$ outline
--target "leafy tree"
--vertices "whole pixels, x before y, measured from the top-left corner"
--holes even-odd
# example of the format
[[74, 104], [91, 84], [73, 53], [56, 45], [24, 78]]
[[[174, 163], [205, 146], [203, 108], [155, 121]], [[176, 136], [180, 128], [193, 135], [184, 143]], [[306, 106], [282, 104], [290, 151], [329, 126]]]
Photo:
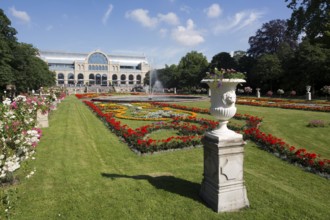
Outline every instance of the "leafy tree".
[[17, 43], [13, 51], [13, 55], [16, 58], [12, 60], [11, 65], [13, 67], [14, 75], [14, 83], [18, 92], [25, 92], [29, 89], [37, 89], [42, 86], [46, 86], [46, 87], [55, 85], [55, 73], [50, 71], [47, 65], [44, 61], [37, 57], [38, 50], [29, 44], [21, 43]]
[[286, 43], [292, 48], [296, 47], [297, 45], [296, 37], [292, 34], [288, 34], [287, 29], [287, 21], [278, 19], [277, 20], [273, 20], [267, 23], [263, 24], [261, 28], [257, 31], [255, 36], [251, 36], [249, 39], [250, 48], [248, 50], [248, 54], [254, 57], [258, 57], [264, 54], [272, 54], [277, 51], [281, 44]]
[[281, 63], [277, 55], [273, 54], [264, 54], [257, 59], [256, 63], [251, 71], [251, 76], [253, 83], [263, 90], [273, 90], [273, 85], [278, 85], [279, 81], [280, 78], [283, 72], [282, 68]]
[[6, 15], [5, 15], [3, 10], [1, 8], [0, 10], [0, 39], [1, 41], [4, 40], [10, 43], [14, 43], [17, 42], [17, 39], [15, 35], [17, 34], [17, 31], [12, 27], [11, 26], [11, 22]]
[[143, 83], [145, 85], [149, 85], [150, 83], [150, 71], [148, 71], [145, 76]]
[[236, 62], [237, 64], [239, 61], [239, 59], [246, 55], [246, 51], [238, 50], [240, 51], [234, 51], [233, 58]]
[[291, 63], [292, 74], [294, 74], [294, 77], [290, 77], [295, 79], [295, 84], [299, 86], [300, 90], [304, 90], [305, 86], [308, 84], [313, 86], [313, 90], [316, 87], [321, 88], [326, 81], [330, 78], [329, 74], [330, 74], [327, 68], [329, 68], [329, 53], [330, 55], [329, 49], [322, 48], [319, 44], [311, 44], [308, 40], [304, 40], [299, 46]]
[[[325, 25], [325, 30], [321, 43], [325, 44], [327, 48], [330, 48], [330, 19], [329, 19]], [[330, 17], [330, 12], [329, 10], [328, 15]]]
[[4, 13], [2, 9], [0, 9], [0, 87], [4, 88], [6, 85], [12, 83], [14, 75], [10, 63], [13, 59], [12, 50], [13, 45], [15, 44], [17, 40], [15, 36], [17, 32], [16, 31], [12, 26], [11, 28], [11, 23], [7, 16]]
[[241, 57], [240, 57], [238, 61], [238, 63], [237, 70], [246, 74], [246, 78], [247, 84], [251, 86], [255, 87], [257, 86], [253, 84], [253, 82], [251, 74], [251, 70], [253, 67], [256, 61], [256, 59], [250, 56], [245, 55]]
[[54, 73], [50, 71], [47, 65], [44, 61], [37, 57], [38, 50], [29, 44], [21, 43], [17, 42], [16, 35], [17, 33], [15, 29], [10, 26], [11, 22], [4, 13], [2, 9], [0, 9], [0, 87], [4, 88], [8, 84], [15, 84], [17, 92], [25, 92], [28, 88], [32, 89], [36, 89], [42, 86], [51, 86], [55, 84], [55, 77]]
[[219, 53], [214, 56], [213, 57], [210, 64], [210, 69], [218, 68], [219, 69], [223, 68], [224, 69], [235, 69], [237, 68], [237, 64], [235, 60], [229, 53], [225, 52], [220, 52], [222, 53]]
[[13, 58], [10, 48], [7, 43], [2, 39], [0, 39], [0, 87], [4, 88], [7, 84], [9, 84], [13, 81], [13, 77], [14, 77], [12, 69], [10, 65], [10, 63]]
[[209, 64], [206, 57], [201, 53], [199, 53], [195, 51], [192, 51], [188, 53], [183, 57], [182, 57], [177, 67], [178, 73], [178, 86], [182, 88], [186, 87], [190, 89], [193, 87], [198, 87], [206, 72]]
[[[302, 33], [306, 34], [306, 37], [311, 40], [312, 44], [325, 36], [326, 31], [329, 31], [329, 27], [330, 15], [330, 5], [329, 0], [299, 0], [301, 1], [293, 0], [284, 0], [290, 3], [286, 6], [293, 10], [291, 17], [288, 23], [290, 30], [296, 33], [296, 37], [297, 35]], [[330, 46], [328, 43], [328, 47]]]
[[162, 83], [165, 88], [173, 88], [178, 86], [177, 83], [179, 80], [178, 70], [177, 65], [173, 64], [169, 66], [167, 65], [166, 64], [164, 69], [162, 69], [158, 70], [158, 77], [159, 79]]

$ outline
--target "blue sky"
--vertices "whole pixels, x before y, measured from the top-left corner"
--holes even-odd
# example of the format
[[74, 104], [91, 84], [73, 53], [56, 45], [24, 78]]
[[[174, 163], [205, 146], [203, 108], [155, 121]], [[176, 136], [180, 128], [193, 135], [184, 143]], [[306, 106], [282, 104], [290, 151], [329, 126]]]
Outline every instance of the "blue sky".
[[119, 54], [146, 55], [150, 63], [156, 68], [162, 68], [166, 64], [178, 64], [181, 58], [193, 50], [203, 53], [209, 61], [219, 52], [230, 52], [238, 50], [245, 50], [249, 48], [248, 39], [265, 23], [275, 19], [288, 19], [291, 14], [291, 10], [287, 8], [285, 0], [198, 0], [0, 0], [0, 6], [11, 21], [13, 26], [18, 32], [18, 41], [32, 44], [40, 50], [51, 50], [71, 52], [90, 52], [98, 49], [109, 54]]

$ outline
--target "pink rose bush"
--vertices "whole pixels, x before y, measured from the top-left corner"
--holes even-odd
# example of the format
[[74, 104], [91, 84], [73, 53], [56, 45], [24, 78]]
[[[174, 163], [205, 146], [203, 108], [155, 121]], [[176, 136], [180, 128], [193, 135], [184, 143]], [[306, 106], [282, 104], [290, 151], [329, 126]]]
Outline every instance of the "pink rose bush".
[[11, 182], [13, 179], [13, 172], [20, 168], [21, 162], [31, 158], [35, 151], [35, 148], [40, 140], [42, 133], [40, 129], [36, 127], [37, 121], [36, 122], [37, 111], [39, 110], [45, 113], [51, 110], [52, 103], [51, 101], [53, 98], [38, 96], [28, 97], [21, 95], [19, 95], [11, 101], [8, 97], [0, 106], [0, 179], [0, 183], [7, 182]]

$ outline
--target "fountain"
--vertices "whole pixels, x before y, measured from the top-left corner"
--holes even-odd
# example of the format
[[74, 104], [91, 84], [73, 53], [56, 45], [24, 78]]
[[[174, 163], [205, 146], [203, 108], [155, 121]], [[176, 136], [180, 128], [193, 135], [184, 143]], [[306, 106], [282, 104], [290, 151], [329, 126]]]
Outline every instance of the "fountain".
[[[149, 95], [149, 100], [153, 100], [155, 94], [156, 95], [158, 93], [163, 93], [163, 87], [162, 83], [158, 79], [157, 74], [157, 70], [152, 69], [150, 70], [149, 81], [149, 88], [150, 86]], [[153, 81], [154, 83], [152, 83]], [[153, 86], [151, 85], [153, 84]]]
[[108, 96], [93, 98], [92, 101], [109, 102], [144, 102], [148, 101], [153, 102], [151, 101], [160, 102], [167, 102], [188, 101], [201, 100], [207, 98], [202, 96], [184, 95], [165, 95], [163, 86], [160, 80], [158, 79], [157, 74], [157, 70], [153, 69], [150, 70], [149, 85], [148, 94], [143, 96], [144, 95], [134, 96]]

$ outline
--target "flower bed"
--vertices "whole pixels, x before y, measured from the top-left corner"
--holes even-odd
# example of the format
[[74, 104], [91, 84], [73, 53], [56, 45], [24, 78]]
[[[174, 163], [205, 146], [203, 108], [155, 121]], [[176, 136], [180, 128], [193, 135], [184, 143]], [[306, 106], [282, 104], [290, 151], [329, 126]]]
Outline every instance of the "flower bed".
[[[122, 125], [120, 121], [116, 119], [116, 114], [104, 110], [104, 106], [101, 105], [101, 108], [91, 101], [84, 101], [84, 103], [90, 107], [101, 119], [105, 121], [108, 127], [118, 136], [123, 138], [133, 150], [142, 153], [148, 153], [157, 151], [181, 148], [200, 145], [201, 143], [201, 135], [206, 131], [214, 129], [218, 124], [217, 122], [205, 119], [200, 119], [191, 116], [185, 117], [170, 117], [165, 119], [171, 119], [165, 122], [163, 121], [157, 122], [134, 129], [131, 128], [127, 125]], [[178, 131], [178, 136], [167, 137], [161, 140], [155, 140], [148, 137], [151, 132], [163, 129], [173, 129]], [[152, 120], [157, 121], [157, 118]]]
[[[201, 138], [204, 133], [217, 127], [218, 122], [204, 119], [198, 119], [195, 117], [173, 117], [171, 122], [158, 122], [135, 129], [130, 128], [126, 125], [122, 125], [120, 121], [115, 119], [114, 114], [101, 112], [103, 111], [92, 102], [84, 101], [97, 115], [103, 119], [114, 133], [123, 138], [133, 150], [143, 153], [153, 152], [161, 150], [165, 150], [200, 145]], [[262, 120], [262, 118], [245, 114], [236, 114], [233, 118], [240, 120], [246, 120], [246, 126], [233, 125], [229, 125], [230, 129], [243, 132], [245, 139], [249, 139], [257, 143], [260, 148], [272, 153], [282, 159], [292, 163], [297, 164], [307, 170], [321, 175], [330, 178], [330, 160], [322, 158], [315, 153], [307, 152], [304, 148], [299, 149], [286, 143], [282, 140], [270, 134], [265, 134], [258, 129]], [[152, 132], [161, 129], [174, 129], [179, 131], [180, 136], [172, 137], [168, 137], [162, 140], [153, 140], [147, 136]], [[187, 111], [193, 111], [197, 113], [208, 113], [209, 109], [204, 109], [192, 107], [188, 107], [174, 104], [153, 102], [152, 105], [164, 108], [175, 108]], [[196, 122], [199, 126], [195, 126]]]
[[262, 132], [258, 129], [254, 127], [249, 128], [244, 131], [245, 137], [252, 140], [257, 143], [259, 147], [265, 150], [274, 154], [282, 159], [292, 163], [296, 163], [303, 167], [307, 170], [330, 178], [330, 160], [320, 158], [320, 156], [315, 153], [307, 152], [306, 149], [300, 148], [302, 149], [296, 149], [296, 147], [292, 146], [280, 139], [270, 134], [266, 134]]
[[267, 107], [273, 107], [287, 109], [303, 110], [314, 111], [326, 112], [330, 112], [330, 105], [323, 105], [320, 103], [314, 103], [316, 104], [311, 103], [307, 103], [307, 104], [301, 101], [293, 100], [287, 101], [289, 100], [279, 99], [270, 99], [262, 98], [258, 99], [244, 98], [240, 98], [237, 100], [237, 104], [246, 105], [256, 106]]
[[81, 94], [75, 94], [75, 96], [79, 99], [87, 99], [94, 98], [100, 96], [109, 96], [112, 94], [106, 93], [85, 93]]

